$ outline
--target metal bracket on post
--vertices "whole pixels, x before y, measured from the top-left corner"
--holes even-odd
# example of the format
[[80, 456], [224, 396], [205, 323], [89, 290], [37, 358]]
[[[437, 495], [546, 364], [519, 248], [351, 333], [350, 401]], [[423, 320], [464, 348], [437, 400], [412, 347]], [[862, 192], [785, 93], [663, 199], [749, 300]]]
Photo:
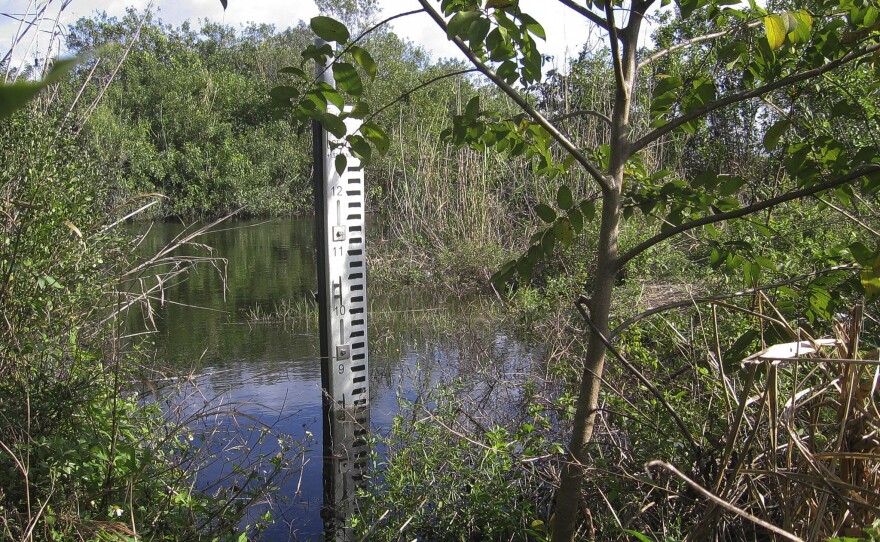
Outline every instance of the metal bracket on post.
[[[318, 294], [323, 392], [324, 396], [324, 435], [325, 535], [327, 540], [348, 541], [352, 533], [344, 525], [354, 509], [355, 488], [362, 478], [369, 453], [366, 436], [369, 425], [369, 388], [367, 334], [367, 298], [365, 240], [365, 182], [360, 161], [350, 153], [344, 143], [313, 122], [313, 141], [317, 260], [318, 264]], [[344, 121], [349, 135], [360, 129], [360, 120], [347, 117]], [[328, 68], [317, 66], [318, 78], [332, 85], [332, 74]], [[336, 159], [342, 153], [346, 158], [345, 171], [336, 171]], [[316, 46], [321, 47], [324, 42], [316, 39]]]

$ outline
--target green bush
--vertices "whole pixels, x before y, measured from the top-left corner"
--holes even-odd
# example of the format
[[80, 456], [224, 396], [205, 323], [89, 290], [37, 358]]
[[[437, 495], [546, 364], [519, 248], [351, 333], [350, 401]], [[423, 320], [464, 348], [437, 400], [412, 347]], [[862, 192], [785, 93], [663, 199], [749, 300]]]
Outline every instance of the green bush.
[[131, 388], [141, 356], [117, 338], [121, 329], [119, 276], [130, 265], [124, 241], [105, 225], [115, 220], [107, 205], [111, 197], [97, 171], [48, 118], [27, 111], [0, 124], [0, 144], [5, 150], [0, 160], [0, 315], [0, 421], [0, 538], [11, 540], [155, 540], [220, 539], [234, 537], [245, 508], [287, 466], [283, 458], [273, 462], [265, 477], [255, 477], [247, 465], [236, 472], [247, 478], [243, 492], [220, 488], [208, 494], [195, 490], [194, 476], [205, 459], [186, 437], [186, 420], [172, 421], [156, 402], [141, 400]]

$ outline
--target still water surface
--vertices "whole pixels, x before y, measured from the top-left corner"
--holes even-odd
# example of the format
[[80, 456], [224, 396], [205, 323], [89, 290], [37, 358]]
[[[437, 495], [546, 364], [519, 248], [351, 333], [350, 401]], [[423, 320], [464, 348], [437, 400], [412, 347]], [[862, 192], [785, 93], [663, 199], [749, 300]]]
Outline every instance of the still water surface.
[[[224, 460], [239, 457], [246, 448], [225, 443], [225, 438], [255, 446], [259, 433], [247, 430], [255, 424], [271, 428], [270, 437], [257, 449], [274, 455], [275, 434], [286, 434], [307, 448], [281, 490], [285, 503], [270, 507], [276, 522], [263, 534], [262, 540], [319, 540], [322, 532], [322, 439], [320, 374], [317, 317], [302, 316], [284, 321], [254, 321], [255, 312], [270, 314], [283, 302], [306, 300], [316, 288], [314, 243], [311, 217], [273, 220], [244, 220], [224, 223], [197, 240], [226, 262], [225, 274], [205, 264], [165, 290], [163, 303], [157, 304], [155, 323], [158, 330], [154, 338], [158, 364], [193, 374], [198, 384], [198, 396], [214, 404], [228, 405], [237, 417], [216, 416], [201, 421], [204, 431], [193, 434], [194, 442], [209, 448], [222, 458], [200, 474], [199, 484], [206, 488], [229, 472], [230, 464]], [[477, 338], [460, 333], [440, 333], [431, 322], [452, 319], [463, 327], [479, 314], [468, 301], [438, 300], [422, 293], [369, 290], [370, 318], [371, 425], [380, 432], [389, 426], [401, 396], [413, 398], [417, 387], [440, 377], [424, 375], [432, 371], [448, 376], [457, 372], [460, 363], [487, 363], [503, 374], [518, 370], [511, 365], [533, 357], [532, 352], [500, 331], [485, 331]], [[153, 224], [141, 246], [145, 254], [153, 253], [168, 244], [184, 227], [178, 223]], [[257, 507], [257, 515], [266, 511], [269, 506]], [[493, 384], [492, 394], [504, 393]], [[484, 385], [475, 385], [475, 394]]]

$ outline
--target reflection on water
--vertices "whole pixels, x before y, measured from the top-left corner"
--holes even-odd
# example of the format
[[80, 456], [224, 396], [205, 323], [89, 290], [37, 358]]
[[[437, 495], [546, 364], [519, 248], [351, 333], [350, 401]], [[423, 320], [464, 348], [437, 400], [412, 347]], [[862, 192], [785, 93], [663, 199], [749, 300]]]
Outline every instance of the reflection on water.
[[[198, 391], [186, 401], [186, 408], [197, 409], [201, 400], [230, 405], [226, 415], [198, 420], [202, 428], [192, 438], [217, 456], [198, 482], [206, 488], [232, 469], [233, 458], [252, 449], [271, 458], [285, 443], [265, 435], [285, 434], [308, 447], [302, 457], [295, 457], [294, 473], [281, 488], [284, 505], [273, 504], [272, 515], [277, 521], [264, 534], [264, 540], [320, 540], [322, 531], [322, 396], [316, 320], [306, 315], [275, 321], [252, 322], [255, 307], [269, 312], [282, 301], [296, 300], [292, 305], [303, 311], [316, 286], [312, 222], [310, 217], [264, 221], [245, 220], [222, 224], [197, 241], [211, 248], [211, 254], [226, 261], [225, 275], [206, 265], [181, 278], [164, 292], [164, 302], [155, 307], [157, 363], [191, 375]], [[521, 344], [496, 331], [466, 332], [481, 327], [470, 325], [482, 312], [459, 300], [439, 302], [422, 293], [371, 291], [370, 330], [371, 425], [380, 431], [389, 426], [400, 396], [413, 400], [419, 389], [440, 379], [465, 374], [478, 367], [498, 374], [496, 382], [474, 381], [469, 392], [490, 411], [494, 405], [512, 405], [516, 390], [506, 384], [532, 356]], [[156, 253], [183, 230], [179, 223], [154, 224], [141, 246], [144, 254]], [[207, 247], [187, 249], [206, 254]], [[257, 515], [267, 511], [256, 506]]]

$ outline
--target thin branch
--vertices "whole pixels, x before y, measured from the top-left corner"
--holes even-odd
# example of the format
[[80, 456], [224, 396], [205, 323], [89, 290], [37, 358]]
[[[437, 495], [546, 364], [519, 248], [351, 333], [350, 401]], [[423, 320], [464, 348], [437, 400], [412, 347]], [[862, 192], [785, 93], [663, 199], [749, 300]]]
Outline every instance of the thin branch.
[[145, 23], [151, 14], [153, 0], [150, 0], [145, 8], [144, 13], [134, 33], [131, 37], [124, 52], [104, 85], [99, 91], [97, 95], [91, 104], [87, 109], [78, 128], [74, 131], [74, 137], [78, 136], [88, 120], [91, 116], [100, 102], [112, 82], [114, 81], [119, 70], [128, 56], [135, 43], [139, 40], [141, 31]]
[[723, 107], [760, 96], [795, 83], [811, 79], [865, 56], [880, 51], [880, 44], [874, 44], [863, 49], [851, 52], [833, 61], [827, 63], [817, 68], [794, 74], [766, 84], [753, 90], [737, 93], [722, 99], [717, 100], [674, 119], [644, 136], [632, 144], [630, 152], [635, 153], [664, 135], [689, 122]]
[[559, 0], [559, 2], [586, 18], [590, 21], [606, 31], [608, 30], [608, 23], [598, 15], [592, 12], [587, 8], [576, 3], [572, 0]]
[[846, 209], [837, 206], [830, 202], [820, 196], [813, 196], [815, 199], [841, 214], [845, 217], [865, 229], [876, 237], [880, 238], [880, 233], [876, 230], [857, 217], [850, 213]]
[[346, 45], [342, 50], [337, 53], [334, 53], [334, 58], [332, 62], [326, 64], [323, 68], [323, 70], [316, 74], [316, 82], [323, 80], [322, 77], [332, 66], [337, 60], [345, 54], [355, 45], [365, 38], [366, 36], [382, 26], [398, 18], [423, 12], [423, 9], [419, 9], [396, 14], [377, 23], [364, 31], [353, 40]]
[[694, 457], [699, 457], [700, 452], [700, 448], [692, 434], [678, 414], [666, 400], [664, 396], [650, 380], [646, 377], [619, 352], [605, 335], [595, 326], [584, 307], [589, 301], [582, 295], [575, 303], [577, 309], [581, 316], [588, 324], [592, 332], [605, 346], [612, 355], [645, 386], [671, 415], [682, 434], [689, 441]]
[[663, 461], [656, 460], [650, 462], [645, 465], [646, 469], [657, 468], [661, 468], [667, 470], [682, 480], [699, 493], [722, 508], [754, 523], [761, 526], [782, 537], [793, 542], [805, 542], [801, 538], [788, 532], [753, 515], [737, 507], [712, 493], [685, 475], [673, 466]]
[[386, 110], [402, 100], [404, 100], [414, 93], [440, 80], [447, 78], [479, 71], [475, 68], [456, 71], [440, 75], [429, 80], [409, 90], [402, 93], [396, 98], [379, 109], [368, 117], [365, 121], [366, 122], [376, 117]]
[[657, 306], [642, 312], [622, 322], [611, 331], [609, 335], [610, 340], [614, 340], [631, 325], [653, 315], [673, 309], [705, 303], [713, 303], [726, 299], [749, 296], [762, 291], [770, 290], [812, 278], [824, 274], [840, 270], [853, 270], [859, 267], [853, 264], [835, 266], [811, 273], [797, 276], [786, 280], [763, 286], [709, 297], [700, 297], [676, 302], [672, 302]]
[[629, 92], [626, 86], [626, 81], [622, 64], [619, 45], [619, 38], [614, 18], [612, 2], [608, 1], [605, 6], [606, 16], [609, 27], [609, 38], [612, 60], [618, 92], [629, 98]]
[[825, 190], [839, 186], [870, 174], [880, 173], [880, 164], [871, 164], [860, 168], [844, 176], [828, 180], [818, 184], [788, 193], [732, 211], [711, 215], [680, 225], [658, 234], [641, 243], [617, 259], [616, 263], [618, 271], [633, 258], [653, 246], [665, 240], [695, 228], [746, 216], [765, 209], [790, 201], [814, 195]]
[[613, 125], [611, 119], [607, 116], [597, 111], [591, 110], [578, 110], [573, 112], [555, 117], [549, 120], [555, 124], [555, 123], [579, 116], [593, 116], [605, 122], [609, 126]]
[[422, 8], [417, 10], [413, 10], [396, 14], [385, 19], [377, 23], [371, 27], [363, 31], [352, 43], [353, 44], [357, 43], [363, 39], [366, 36], [382, 26], [389, 23], [395, 19], [419, 13], [424, 11]]
[[[496, 73], [471, 51], [459, 37], [455, 36], [450, 39], [465, 55], [476, 68], [514, 101], [522, 110], [528, 114], [542, 127], [572, 156], [581, 164], [606, 193], [612, 191], [612, 186], [600, 170], [563, 134], [549, 121], [521, 96], [514, 88], [499, 77]], [[442, 30], [448, 34], [448, 29], [445, 19], [429, 4], [428, 0], [418, 0], [425, 10]]]
[[[738, 27], [732, 29], [708, 34], [689, 39], [657, 52], [653, 54], [644, 60], [638, 65], [637, 69], [641, 69], [661, 58], [676, 51], [701, 42], [729, 35], [741, 30], [744, 27]], [[746, 24], [744, 28], [752, 28], [760, 25], [762, 21], [753, 21]]]

